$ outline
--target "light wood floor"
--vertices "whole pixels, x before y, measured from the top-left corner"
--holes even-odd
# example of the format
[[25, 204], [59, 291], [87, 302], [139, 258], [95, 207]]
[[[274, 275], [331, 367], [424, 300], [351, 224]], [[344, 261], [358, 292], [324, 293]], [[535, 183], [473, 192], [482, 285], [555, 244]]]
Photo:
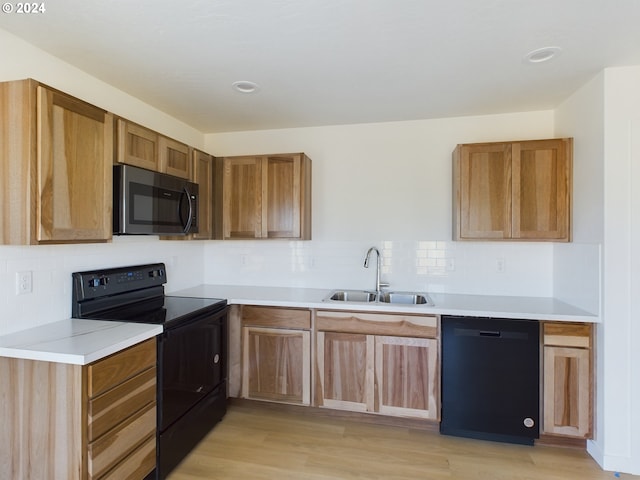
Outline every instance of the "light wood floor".
[[301, 413], [276, 411], [253, 404], [232, 404], [225, 418], [172, 473], [168, 480], [239, 479], [246, 480], [281, 479], [286, 480], [371, 479], [398, 480], [403, 479], [494, 480], [565, 480], [636, 479], [640, 477], [603, 471], [587, 453], [580, 449], [540, 446], [530, 447], [450, 437], [423, 430], [366, 424], [340, 419], [306, 415]]

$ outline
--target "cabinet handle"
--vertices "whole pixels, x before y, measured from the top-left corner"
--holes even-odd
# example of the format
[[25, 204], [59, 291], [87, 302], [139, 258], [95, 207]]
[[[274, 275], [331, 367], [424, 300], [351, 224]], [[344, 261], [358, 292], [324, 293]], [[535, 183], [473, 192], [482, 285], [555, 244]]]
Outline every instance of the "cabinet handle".
[[218, 364], [220, 360], [220, 356], [219, 354], [215, 354], [213, 358], [213, 362], [214, 364]]

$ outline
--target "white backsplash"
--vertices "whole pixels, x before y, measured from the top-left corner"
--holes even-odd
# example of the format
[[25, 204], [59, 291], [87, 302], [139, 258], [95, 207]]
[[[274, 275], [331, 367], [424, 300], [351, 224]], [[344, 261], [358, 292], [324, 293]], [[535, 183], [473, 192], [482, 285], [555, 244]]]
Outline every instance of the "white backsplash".
[[451, 293], [539, 296], [553, 296], [553, 246], [547, 243], [506, 243], [435, 241], [403, 241], [382, 240], [373, 242], [323, 241], [255, 241], [209, 242], [205, 248], [205, 282], [213, 284], [292, 286], [322, 288], [375, 288], [375, 268], [363, 268], [365, 254], [370, 246], [376, 246], [382, 254], [382, 280], [389, 283], [393, 290], [414, 290], [438, 293]]
[[[0, 246], [0, 335], [67, 318], [71, 315], [71, 273], [77, 271], [159, 262], [165, 262], [169, 281], [166, 286], [167, 291], [183, 289], [202, 283], [203, 279], [203, 242], [191, 242], [160, 241], [157, 237], [116, 237], [111, 244], [89, 244], [38, 246]], [[28, 294], [16, 295], [16, 272], [26, 272], [32, 273], [33, 292]]]
[[[0, 335], [70, 317], [71, 308], [71, 273], [77, 271], [158, 262], [166, 263], [168, 273], [167, 294], [203, 283], [241, 285], [370, 289], [375, 287], [375, 261], [369, 269], [362, 267], [368, 247], [376, 246], [382, 254], [382, 280], [389, 283], [391, 289], [448, 293], [527, 296], [554, 296], [589, 310], [598, 310], [599, 249], [597, 245], [558, 245], [547, 243], [520, 243], [382, 240], [369, 242], [353, 241], [219, 241], [199, 242], [161, 241], [156, 237], [115, 237], [113, 243], [16, 247], [0, 245]], [[16, 295], [16, 272], [32, 273], [33, 293]]]

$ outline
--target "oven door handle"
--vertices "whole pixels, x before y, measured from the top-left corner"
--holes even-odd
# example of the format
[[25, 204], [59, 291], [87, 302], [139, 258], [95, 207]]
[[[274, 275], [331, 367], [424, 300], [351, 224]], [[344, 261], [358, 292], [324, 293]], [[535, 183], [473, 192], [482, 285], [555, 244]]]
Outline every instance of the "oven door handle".
[[188, 204], [188, 214], [186, 223], [184, 223], [183, 228], [183, 233], [188, 233], [191, 228], [192, 224], [193, 216], [193, 206], [190, 193], [185, 186], [183, 189], [183, 195], [180, 202], [179, 207], [179, 216], [181, 216], [182, 210], [182, 199], [186, 196]]

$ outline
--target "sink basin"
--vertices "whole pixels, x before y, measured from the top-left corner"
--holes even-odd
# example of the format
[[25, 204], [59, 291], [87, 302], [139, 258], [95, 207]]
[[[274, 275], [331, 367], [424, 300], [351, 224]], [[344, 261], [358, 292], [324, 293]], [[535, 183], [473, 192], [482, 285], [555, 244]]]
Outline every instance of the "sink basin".
[[420, 305], [428, 305], [432, 307], [433, 303], [427, 294], [408, 292], [383, 292], [377, 300], [382, 303], [397, 304]]
[[378, 297], [375, 292], [359, 290], [335, 290], [323, 300], [328, 301], [351, 303], [371, 303], [394, 304], [413, 305], [434, 306], [433, 302], [426, 293], [406, 292], [384, 292]]
[[367, 291], [355, 290], [339, 290], [331, 293], [325, 300], [335, 301], [350, 302], [376, 302], [376, 293]]

